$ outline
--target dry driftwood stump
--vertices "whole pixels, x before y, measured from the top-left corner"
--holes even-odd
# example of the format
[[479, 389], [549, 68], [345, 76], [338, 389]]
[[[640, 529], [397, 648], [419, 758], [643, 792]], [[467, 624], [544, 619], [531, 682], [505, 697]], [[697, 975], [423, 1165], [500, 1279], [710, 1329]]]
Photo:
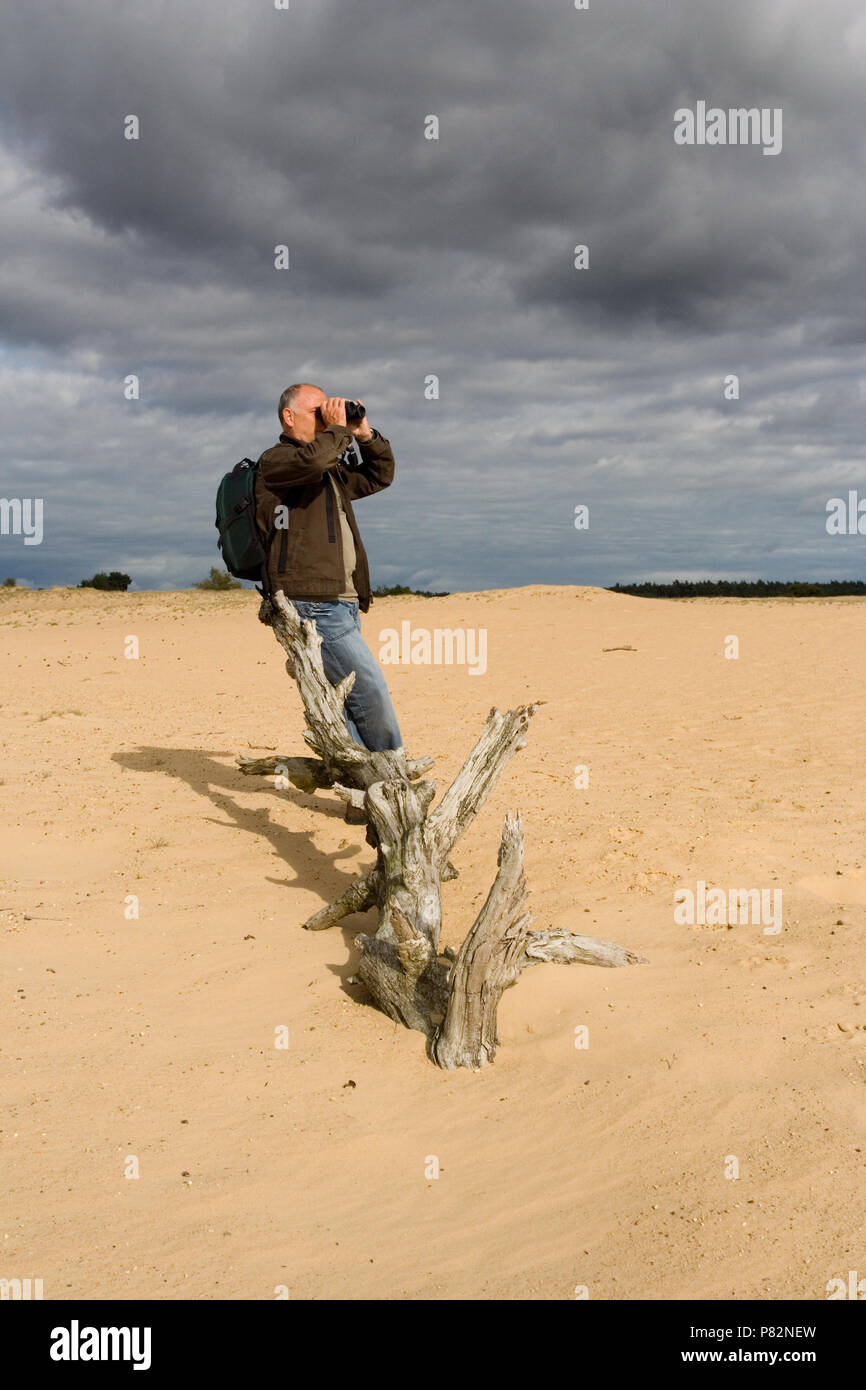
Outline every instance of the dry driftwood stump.
[[449, 856], [512, 756], [524, 745], [536, 704], [502, 713], [492, 708], [475, 747], [436, 807], [432, 807], [436, 784], [422, 779], [433, 759], [407, 759], [404, 750], [372, 752], [353, 741], [344, 722], [344, 703], [354, 683], [354, 673], [333, 687], [324, 674], [316, 625], [301, 619], [281, 591], [262, 603], [259, 620], [272, 627], [287, 656], [287, 669], [297, 682], [309, 727], [303, 736], [317, 757], [238, 758], [244, 773], [282, 776], [304, 791], [330, 787], [367, 822], [367, 841], [376, 851], [376, 865], [333, 903], [319, 911], [303, 925], [312, 931], [330, 927], [349, 914], [378, 909], [376, 933], [354, 938], [362, 954], [357, 973], [378, 1007], [392, 1018], [427, 1035], [431, 1059], [442, 1068], [479, 1067], [493, 1059], [497, 1045], [496, 1014], [503, 990], [514, 984], [525, 967], [541, 962], [596, 964], [610, 967], [642, 962], [643, 958], [615, 944], [563, 931], [532, 932], [527, 908], [520, 815], [506, 815], [494, 883], [459, 952], [438, 950], [441, 927], [441, 883], [457, 876]]

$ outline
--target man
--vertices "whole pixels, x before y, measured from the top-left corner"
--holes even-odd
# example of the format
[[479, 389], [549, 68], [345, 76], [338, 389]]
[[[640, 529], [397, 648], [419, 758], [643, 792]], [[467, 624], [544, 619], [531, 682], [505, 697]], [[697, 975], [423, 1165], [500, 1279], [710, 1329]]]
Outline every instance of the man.
[[[313, 619], [321, 639], [324, 671], [333, 685], [354, 670], [357, 679], [346, 703], [346, 724], [353, 738], [369, 749], [399, 749], [403, 742], [382, 670], [361, 636], [360, 612], [368, 612], [372, 600], [367, 559], [351, 503], [389, 487], [394, 475], [394, 458], [388, 441], [364, 419], [347, 424], [344, 398], [327, 398], [319, 387], [303, 382], [288, 387], [281, 395], [277, 412], [283, 429], [279, 443], [261, 455], [256, 483], [256, 515], [261, 532], [271, 536], [267, 572], [272, 590], [282, 589], [303, 619]], [[288, 508], [288, 524], [274, 529], [277, 507]], [[353, 439], [360, 446], [360, 465], [354, 456]]]

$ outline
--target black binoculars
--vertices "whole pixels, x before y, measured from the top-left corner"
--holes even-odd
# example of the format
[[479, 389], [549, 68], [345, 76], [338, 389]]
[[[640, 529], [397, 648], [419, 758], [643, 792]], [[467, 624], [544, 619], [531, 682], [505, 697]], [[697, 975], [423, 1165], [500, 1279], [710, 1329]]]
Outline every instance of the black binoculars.
[[[364, 406], [356, 401], [345, 400], [345, 413], [347, 422], [360, 420], [364, 418], [366, 414], [366, 410]], [[322, 419], [320, 408], [317, 407], [316, 412], [319, 418]]]

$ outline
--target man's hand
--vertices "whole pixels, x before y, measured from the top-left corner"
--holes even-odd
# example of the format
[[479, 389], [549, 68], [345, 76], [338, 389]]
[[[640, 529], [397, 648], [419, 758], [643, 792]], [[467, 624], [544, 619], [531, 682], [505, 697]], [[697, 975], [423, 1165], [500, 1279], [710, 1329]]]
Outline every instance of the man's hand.
[[349, 428], [346, 419], [344, 398], [326, 398], [318, 408], [322, 421], [326, 427], [335, 426], [341, 426], [345, 429]]
[[[372, 438], [373, 431], [366, 416], [359, 421], [351, 422], [347, 423], [346, 427], [359, 442], [365, 442]], [[359, 397], [358, 404], [364, 406], [364, 402]]]

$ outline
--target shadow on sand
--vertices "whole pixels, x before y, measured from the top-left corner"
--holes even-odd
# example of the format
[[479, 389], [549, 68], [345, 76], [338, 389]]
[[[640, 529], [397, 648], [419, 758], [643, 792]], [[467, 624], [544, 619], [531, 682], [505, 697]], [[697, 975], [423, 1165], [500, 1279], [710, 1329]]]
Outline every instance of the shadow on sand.
[[[269, 777], [252, 777], [218, 759], [236, 757], [233, 751], [143, 746], [139, 749], [111, 754], [113, 762], [138, 773], [154, 773], [177, 778], [221, 812], [221, 816], [203, 815], [203, 819], [232, 831], [240, 831], [268, 841], [280, 859], [294, 871], [294, 878], [266, 876], [266, 880], [289, 889], [306, 889], [322, 897], [322, 906], [340, 896], [357, 877], [357, 870], [342, 874], [338, 861], [353, 857], [366, 844], [362, 827], [345, 824], [343, 803], [329, 798], [327, 792], [308, 794], [291, 787], [278, 791]], [[322, 816], [342, 823], [348, 841], [343, 847], [329, 853], [316, 848], [310, 831], [291, 831], [274, 818], [270, 807], [244, 807], [238, 794], [251, 792], [273, 799], [274, 811], [287, 802], [310, 808], [314, 803]], [[352, 914], [329, 931], [341, 930], [350, 957], [343, 966], [329, 965], [329, 969], [340, 978], [344, 991], [358, 1003], [367, 990], [346, 984], [354, 968], [354, 938], [364, 927], [364, 919], [370, 914]], [[302, 930], [300, 909], [288, 924], [293, 929]], [[369, 864], [361, 872], [372, 867], [372, 850]]]

